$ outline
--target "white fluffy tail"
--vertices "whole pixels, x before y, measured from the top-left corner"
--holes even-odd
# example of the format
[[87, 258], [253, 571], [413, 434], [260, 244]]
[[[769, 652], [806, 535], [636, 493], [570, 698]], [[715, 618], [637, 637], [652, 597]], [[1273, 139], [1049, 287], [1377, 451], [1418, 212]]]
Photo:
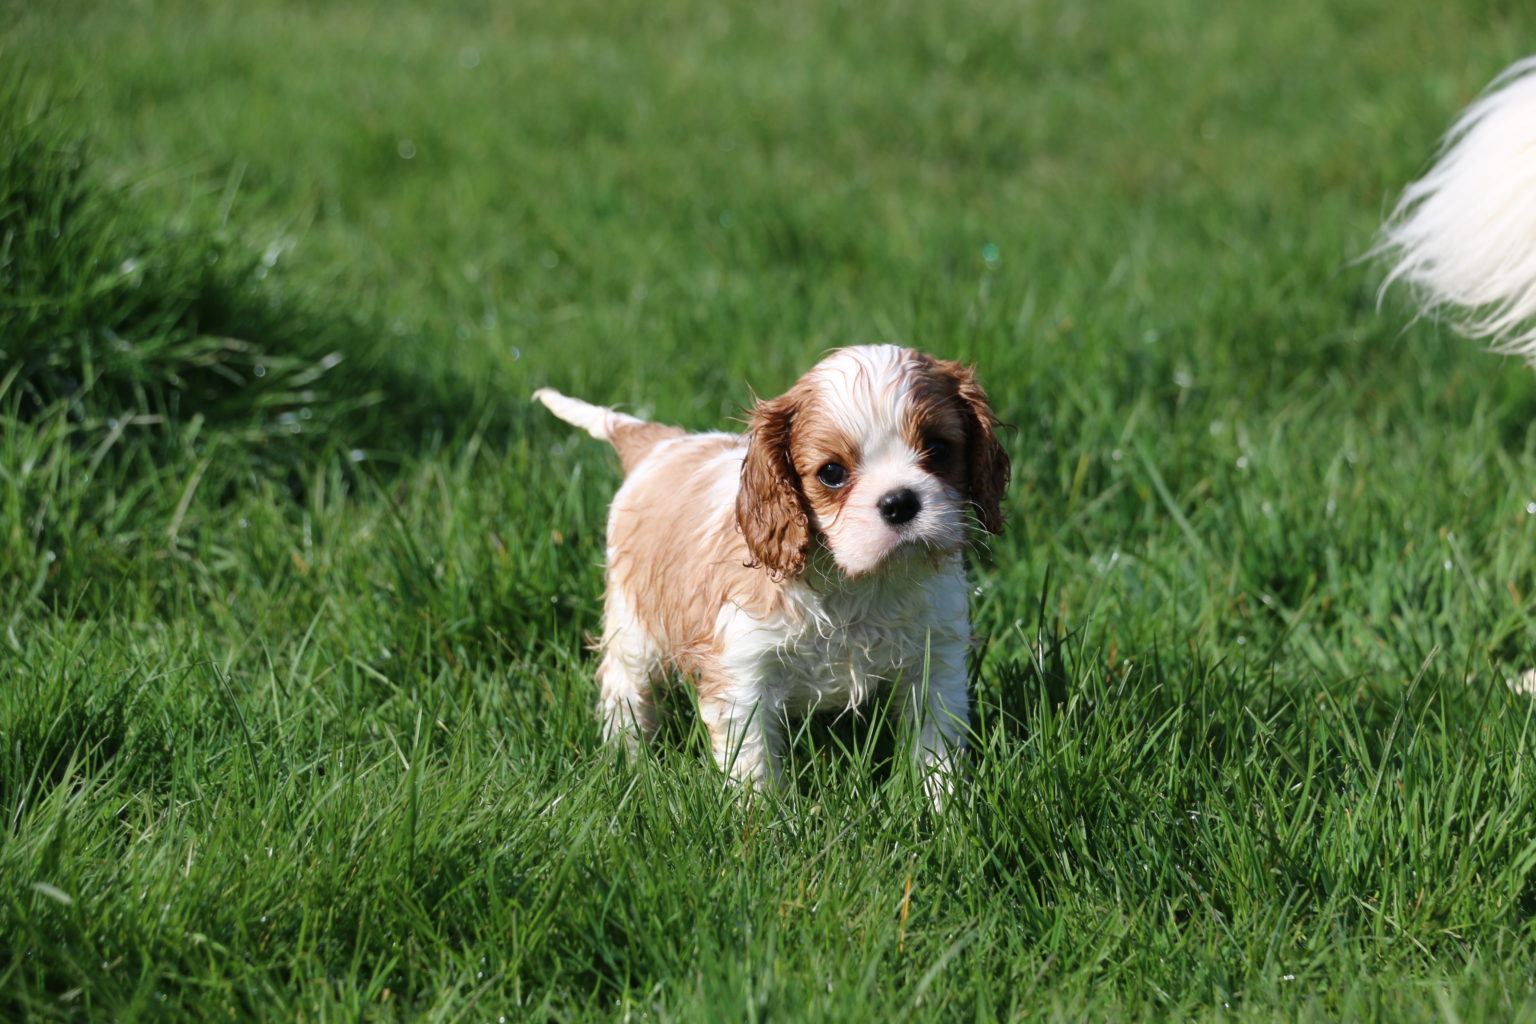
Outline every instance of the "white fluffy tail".
[[532, 397], [542, 403], [559, 418], [586, 431], [597, 439], [612, 442], [615, 429], [623, 424], [639, 424], [645, 422], [635, 417], [567, 396], [551, 388], [540, 388], [534, 392]]
[[1409, 185], [1384, 227], [1371, 255], [1388, 257], [1394, 264], [1381, 288], [1400, 280], [1410, 284], [1424, 313], [1449, 313], [1460, 330], [1473, 337], [1490, 339], [1497, 351], [1519, 354], [1536, 364], [1536, 56], [1513, 64], [1461, 115], [1444, 138], [1436, 165], [1423, 178]]
[[627, 474], [658, 444], [684, 435], [684, 431], [679, 428], [651, 422], [605, 407], [598, 406], [566, 396], [550, 388], [539, 388], [532, 395], [559, 418], [590, 433], [593, 437], [611, 443], [615, 449]]

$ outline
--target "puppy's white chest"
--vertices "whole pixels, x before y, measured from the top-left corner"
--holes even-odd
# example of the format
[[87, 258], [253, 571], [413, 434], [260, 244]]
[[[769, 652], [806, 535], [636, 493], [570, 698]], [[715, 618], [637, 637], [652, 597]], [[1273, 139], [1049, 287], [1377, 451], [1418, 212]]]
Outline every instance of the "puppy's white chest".
[[[759, 670], [766, 697], [790, 712], [838, 711], [862, 704], [883, 687], [893, 684], [919, 685], [937, 647], [947, 651], [966, 644], [968, 632], [962, 583], [957, 572], [952, 580], [944, 575], [924, 584], [885, 588], [871, 586], [820, 594], [808, 588], [798, 596], [795, 622], [782, 626], [776, 643], [762, 654]], [[953, 589], [959, 601], [947, 599]]]
[[775, 665], [768, 666], [767, 683], [782, 689], [781, 700], [787, 709], [801, 713], [850, 708], [862, 704], [883, 686], [905, 679], [911, 673], [922, 673], [924, 664], [924, 639], [914, 628], [878, 628], [859, 623], [823, 624], [826, 634], [814, 629], [789, 638]]

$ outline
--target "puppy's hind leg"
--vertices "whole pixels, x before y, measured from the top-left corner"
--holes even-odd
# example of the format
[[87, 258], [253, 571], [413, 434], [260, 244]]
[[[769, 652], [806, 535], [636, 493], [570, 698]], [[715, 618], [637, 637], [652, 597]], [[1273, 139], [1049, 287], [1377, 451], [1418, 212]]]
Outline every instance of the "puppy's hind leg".
[[596, 674], [600, 691], [598, 713], [605, 742], [622, 744], [631, 756], [637, 753], [639, 744], [651, 740], [656, 724], [651, 692], [652, 680], [659, 667], [659, 657], [656, 645], [646, 629], [635, 617], [622, 590], [611, 583], [605, 602], [603, 655]]

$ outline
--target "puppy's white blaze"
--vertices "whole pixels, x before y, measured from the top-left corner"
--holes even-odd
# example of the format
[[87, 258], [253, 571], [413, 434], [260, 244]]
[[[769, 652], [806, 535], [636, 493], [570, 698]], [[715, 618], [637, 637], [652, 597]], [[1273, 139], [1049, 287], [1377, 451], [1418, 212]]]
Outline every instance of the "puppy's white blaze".
[[1401, 279], [1411, 286], [1425, 312], [1451, 312], [1464, 334], [1493, 340], [1496, 350], [1519, 354], [1536, 363], [1536, 184], [1536, 58], [1527, 58], [1501, 73], [1485, 94], [1465, 111], [1444, 138], [1437, 164], [1422, 178], [1408, 187], [1383, 229], [1372, 255], [1388, 257], [1394, 263], [1382, 289]]
[[862, 448], [873, 446], [883, 440], [899, 436], [900, 426], [911, 410], [911, 378], [903, 371], [910, 358], [908, 351], [893, 345], [873, 345], [839, 350], [818, 364], [808, 375], [824, 399], [824, 408], [843, 431]]

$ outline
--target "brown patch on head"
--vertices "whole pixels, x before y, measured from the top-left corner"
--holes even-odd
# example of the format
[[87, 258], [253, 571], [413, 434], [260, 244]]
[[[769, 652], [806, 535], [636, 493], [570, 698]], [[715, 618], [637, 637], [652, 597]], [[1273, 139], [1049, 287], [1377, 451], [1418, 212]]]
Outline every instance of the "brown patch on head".
[[913, 414], [904, 426], [905, 440], [917, 450], [925, 452], [941, 441], [948, 453], [927, 463], [928, 469], [965, 494], [976, 513], [978, 525], [987, 534], [1001, 534], [1003, 518], [1001, 504], [1010, 477], [1011, 463], [996, 436], [997, 421], [972, 369], [960, 363], [913, 353], [918, 379], [912, 392]]
[[791, 435], [798, 430], [804, 404], [804, 390], [798, 386], [777, 399], [758, 403], [749, 422], [748, 449], [743, 463], [735, 510], [736, 522], [750, 554], [750, 564], [766, 569], [777, 580], [802, 573], [812, 537], [809, 513], [796, 466], [792, 462]]
[[[850, 496], [860, 468], [861, 454], [857, 445], [828, 415], [821, 402], [804, 402], [795, 418], [790, 456], [791, 465], [799, 480], [800, 490], [808, 511], [813, 532], [834, 521]], [[821, 470], [831, 465], [842, 467], [845, 482], [839, 486], [828, 485], [820, 477]]]

